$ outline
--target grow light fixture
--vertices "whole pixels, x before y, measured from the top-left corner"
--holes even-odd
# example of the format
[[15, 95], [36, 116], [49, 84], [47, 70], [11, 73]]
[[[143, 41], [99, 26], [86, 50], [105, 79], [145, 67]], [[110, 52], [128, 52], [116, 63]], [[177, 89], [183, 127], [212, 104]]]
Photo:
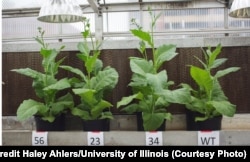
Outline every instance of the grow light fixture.
[[38, 18], [37, 18], [39, 21], [51, 23], [71, 23], [78, 22], [82, 21], [84, 17], [83, 18], [81, 7], [76, 2], [76, 0], [47, 0], [47, 2], [41, 7]]
[[232, 4], [230, 9], [229, 16], [237, 18], [250, 18], [250, 0], [234, 0]]

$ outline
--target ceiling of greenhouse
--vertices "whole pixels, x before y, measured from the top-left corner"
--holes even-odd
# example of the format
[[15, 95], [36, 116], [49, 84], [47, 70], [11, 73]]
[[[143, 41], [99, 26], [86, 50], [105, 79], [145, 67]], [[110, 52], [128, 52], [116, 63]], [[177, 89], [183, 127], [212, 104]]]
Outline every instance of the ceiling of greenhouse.
[[[3, 0], [2, 3], [2, 8], [3, 10], [8, 9], [32, 8], [36, 8], [40, 7], [43, 4], [45, 0], [7, 0]], [[134, 3], [158, 3], [165, 2], [163, 3], [170, 2], [185, 2], [196, 1], [200, 1], [198, 0], [96, 0], [102, 5], [115, 4]], [[74, 0], [76, 1], [81, 5], [87, 5], [89, 4], [88, 0]], [[228, 2], [227, 0], [214, 0], [212, 1], [216, 1], [218, 3], [224, 4]], [[206, 0], [208, 2], [212, 0], [210, 0]], [[209, 5], [209, 4], [210, 3], [206, 4]]]
[[[156, 26], [155, 32], [161, 37], [177, 38], [192, 37], [239, 36], [250, 36], [250, 19], [236, 19], [228, 16], [229, 8], [231, 0], [74, 0], [79, 3], [83, 10], [84, 16], [90, 20], [91, 25], [91, 29], [95, 34], [99, 35], [104, 39], [130, 39], [130, 30], [132, 27], [130, 21], [132, 18], [137, 20], [146, 30], [149, 28], [148, 22], [150, 18], [147, 11], [149, 6], [156, 13], [162, 13]], [[37, 20], [37, 19], [41, 5], [46, 2], [44, 0], [2, 0], [2, 32], [3, 42], [22, 41], [30, 41], [37, 32], [37, 28], [38, 26], [46, 29], [48, 38], [53, 39], [64, 39], [64, 41], [74, 41], [79, 38], [81, 38], [80, 32], [82, 31], [83, 26], [81, 22], [65, 24], [44, 23]], [[96, 16], [97, 14], [102, 21], [96, 21]], [[101, 19], [98, 11], [101, 10]]]

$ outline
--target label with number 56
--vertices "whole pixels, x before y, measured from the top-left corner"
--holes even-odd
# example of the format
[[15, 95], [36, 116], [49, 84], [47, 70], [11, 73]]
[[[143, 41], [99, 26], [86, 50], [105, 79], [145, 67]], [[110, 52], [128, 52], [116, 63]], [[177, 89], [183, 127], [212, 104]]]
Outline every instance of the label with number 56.
[[48, 132], [41, 132], [33, 131], [32, 134], [32, 146], [47, 146], [48, 144], [47, 135], [48, 137]]

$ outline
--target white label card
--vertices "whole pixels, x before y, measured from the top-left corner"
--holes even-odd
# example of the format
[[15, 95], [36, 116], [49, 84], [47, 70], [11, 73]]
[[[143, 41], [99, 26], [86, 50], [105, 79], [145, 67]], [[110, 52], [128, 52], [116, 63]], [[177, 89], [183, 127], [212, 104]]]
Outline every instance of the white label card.
[[88, 132], [87, 136], [88, 146], [104, 146], [104, 141], [103, 132], [95, 131], [97, 132], [93, 131], [95, 132]]
[[219, 140], [220, 132], [218, 131], [198, 131], [198, 145], [201, 146], [218, 146], [220, 141]]
[[146, 134], [146, 145], [149, 146], [162, 146], [163, 144], [162, 136], [162, 132], [160, 131], [147, 131]]
[[48, 132], [44, 131], [46, 132], [41, 132], [33, 131], [32, 134], [32, 146], [48, 146], [48, 137], [47, 139], [48, 135]]

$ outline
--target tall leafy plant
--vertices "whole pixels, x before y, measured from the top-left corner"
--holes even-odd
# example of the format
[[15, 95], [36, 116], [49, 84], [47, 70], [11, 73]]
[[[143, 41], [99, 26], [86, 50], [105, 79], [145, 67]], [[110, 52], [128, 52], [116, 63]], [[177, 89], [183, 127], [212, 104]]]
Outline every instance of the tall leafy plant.
[[[161, 45], [157, 48], [155, 47], [154, 34], [154, 30], [157, 21], [161, 14], [155, 15], [149, 8], [149, 14], [151, 18], [150, 31], [145, 31], [133, 18], [131, 21], [137, 28], [129, 30], [135, 37], [139, 38], [140, 42], [139, 52], [141, 53], [141, 57], [130, 57], [130, 68], [133, 74], [129, 86], [132, 87], [133, 94], [129, 96], [122, 98], [117, 104], [117, 108], [121, 108], [128, 113], [142, 112], [143, 126], [145, 130], [154, 130], [158, 129], [165, 120], [172, 120], [172, 115], [167, 109], [171, 103], [184, 103], [187, 99], [187, 93], [182, 89], [171, 90], [169, 87], [175, 83], [173, 81], [169, 81], [166, 68], [162, 70], [162, 65], [166, 62], [171, 60], [177, 55], [176, 50], [176, 45], [170, 44], [165, 44]], [[152, 60], [147, 52], [147, 48], [151, 49], [152, 55]]]
[[191, 98], [186, 104], [186, 108], [192, 111], [196, 112], [201, 113], [201, 116], [197, 116], [194, 121], [202, 121], [218, 116], [224, 115], [229, 117], [233, 117], [236, 111], [236, 105], [232, 104], [225, 95], [223, 90], [220, 84], [219, 79], [228, 74], [234, 72], [238, 71], [241, 67], [229, 67], [225, 69], [216, 71], [214, 70], [226, 62], [228, 58], [218, 58], [222, 48], [221, 44], [218, 44], [214, 50], [210, 47], [207, 48], [207, 50], [202, 49], [204, 56], [204, 62], [202, 59], [195, 57], [201, 63], [202, 67], [197, 66], [193, 65], [190, 65], [190, 75], [194, 81], [198, 88], [193, 88], [187, 84], [183, 84], [183, 86], [190, 94]]
[[63, 46], [58, 50], [53, 48], [49, 48], [49, 44], [44, 41], [44, 37], [45, 31], [38, 27], [39, 35], [35, 39], [41, 46], [40, 53], [42, 57], [42, 61], [43, 73], [29, 68], [23, 68], [10, 70], [20, 74], [24, 75], [33, 79], [32, 87], [33, 87], [36, 95], [40, 100], [38, 101], [31, 99], [24, 100], [20, 105], [17, 110], [17, 119], [21, 121], [26, 120], [34, 115], [40, 116], [44, 120], [49, 122], [53, 122], [57, 116], [61, 114], [66, 112], [70, 107], [73, 107], [73, 100], [72, 96], [69, 92], [65, 95], [59, 97], [59, 92], [70, 88], [70, 84], [67, 78], [58, 79], [57, 76], [59, 67], [65, 58], [63, 58], [57, 61], [56, 59], [61, 50], [65, 47]]
[[[79, 117], [84, 120], [112, 119], [114, 118], [110, 109], [113, 105], [109, 101], [105, 100], [106, 95], [113, 90], [118, 82], [118, 78], [119, 76], [117, 71], [113, 68], [109, 66], [104, 67], [101, 59], [99, 59], [101, 52], [100, 48], [102, 43], [97, 40], [95, 42], [90, 31], [90, 27], [89, 18], [83, 21], [84, 26], [84, 30], [82, 33], [84, 40], [83, 42], [79, 42], [77, 46], [80, 53], [77, 54], [77, 56], [82, 62], [84, 71], [80, 69], [69, 66], [62, 66], [60, 67], [73, 73], [77, 76], [70, 79], [73, 87], [73, 93], [80, 97], [80, 103], [75, 107], [71, 109], [72, 114]], [[91, 40], [89, 45], [88, 38]]]

